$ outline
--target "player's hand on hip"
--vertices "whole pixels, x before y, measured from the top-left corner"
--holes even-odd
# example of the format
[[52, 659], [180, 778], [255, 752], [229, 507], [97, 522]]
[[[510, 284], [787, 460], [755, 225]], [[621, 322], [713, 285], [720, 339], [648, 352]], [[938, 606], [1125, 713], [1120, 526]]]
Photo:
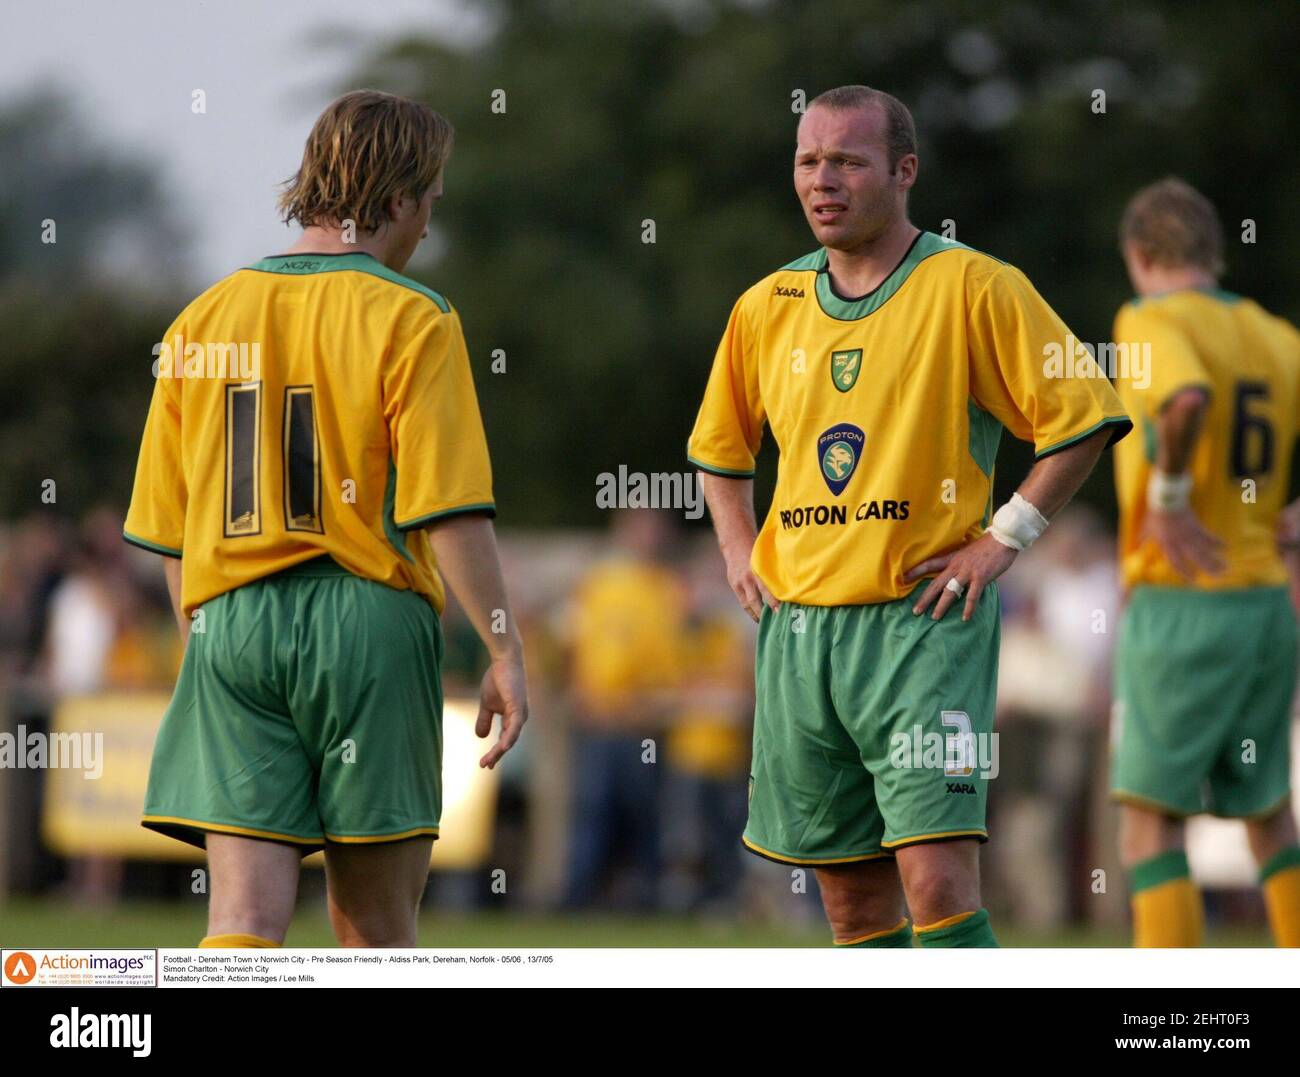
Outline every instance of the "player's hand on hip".
[[985, 586], [1006, 571], [1014, 561], [1018, 551], [1005, 545], [988, 533], [951, 553], [935, 556], [915, 566], [904, 574], [904, 582], [910, 582], [935, 573], [934, 578], [913, 607], [913, 614], [921, 615], [933, 604], [932, 620], [940, 620], [958, 599], [964, 599], [962, 621], [969, 621], [974, 614], [981, 594]]
[[1223, 572], [1226, 566], [1219, 553], [1224, 545], [1223, 541], [1208, 531], [1190, 509], [1172, 512], [1148, 511], [1143, 526], [1143, 536], [1156, 542], [1178, 574], [1189, 580], [1198, 572], [1214, 575]]
[[746, 559], [744, 563], [738, 562], [734, 565], [728, 561], [727, 568], [728, 582], [743, 608], [755, 622], [759, 621], [763, 606], [766, 605], [774, 611], [778, 609], [780, 604], [772, 595], [761, 581], [753, 572]]
[[497, 742], [480, 760], [480, 766], [492, 769], [504, 754], [516, 743], [529, 716], [526, 681], [522, 656], [494, 659], [484, 675], [481, 685], [481, 701], [475, 729], [478, 738], [487, 738], [492, 731], [494, 715], [502, 715], [501, 729]]

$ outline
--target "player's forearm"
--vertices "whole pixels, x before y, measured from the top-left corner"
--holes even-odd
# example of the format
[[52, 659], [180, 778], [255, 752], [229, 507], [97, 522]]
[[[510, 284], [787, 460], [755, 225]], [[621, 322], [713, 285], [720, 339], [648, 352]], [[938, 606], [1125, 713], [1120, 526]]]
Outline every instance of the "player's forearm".
[[452, 516], [425, 529], [443, 579], [454, 593], [479, 637], [493, 658], [519, 658], [522, 654], [522, 640], [510, 611], [500, 565], [494, 529], [490, 519], [480, 514]]
[[1187, 470], [1197, 438], [1202, 426], [1207, 405], [1205, 394], [1200, 390], [1193, 389], [1182, 391], [1169, 400], [1158, 419], [1157, 434], [1156, 467], [1162, 472], [1169, 475], [1179, 475]]
[[190, 625], [183, 612], [182, 603], [182, 559], [164, 555], [164, 574], [174, 613], [183, 642], [187, 642]]
[[1017, 492], [1049, 520], [1067, 504], [1088, 477], [1106, 447], [1109, 435], [1105, 429], [1085, 440], [1053, 454], [1035, 464]]
[[753, 480], [720, 476], [699, 471], [701, 486], [724, 558], [740, 557], [748, 560], [758, 533], [753, 502]]

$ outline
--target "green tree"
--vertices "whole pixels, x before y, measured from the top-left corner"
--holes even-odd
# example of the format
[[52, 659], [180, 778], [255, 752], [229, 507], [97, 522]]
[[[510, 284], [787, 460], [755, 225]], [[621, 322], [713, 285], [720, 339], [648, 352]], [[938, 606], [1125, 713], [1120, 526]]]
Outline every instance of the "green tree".
[[[622, 464], [641, 471], [677, 470], [717, 339], [736, 296], [750, 283], [815, 246], [789, 186], [796, 96], [858, 81], [888, 89], [913, 105], [922, 137], [922, 169], [911, 210], [918, 225], [937, 230], [950, 219], [960, 240], [1021, 266], [1084, 341], [1103, 341], [1128, 288], [1114, 245], [1119, 211], [1134, 187], [1168, 172], [1181, 172], [1221, 204], [1231, 240], [1242, 217], [1258, 220], [1259, 243], [1231, 251], [1231, 285], [1294, 315], [1296, 221], [1289, 208], [1296, 167], [1296, 81], [1285, 74], [1296, 51], [1296, 21], [1284, 5], [1069, 2], [1053, 5], [811, 0], [766, 4], [502, 1], [472, 5], [491, 31], [469, 46], [420, 36], [392, 42], [361, 67], [355, 82], [421, 95], [457, 124], [457, 144], [436, 218], [446, 254], [421, 274], [459, 306], [467, 326], [506, 522], [595, 523], [594, 479]], [[1029, 460], [1028, 450], [1005, 438], [999, 486], [1018, 480]], [[1105, 504], [1111, 484], [1103, 466], [1084, 494]], [[492, 350], [505, 351], [506, 374], [490, 373]], [[654, 223], [655, 243], [642, 242], [647, 220]], [[1105, 112], [1095, 111], [1096, 90], [1105, 90]]]
[[[172, 297], [158, 294], [159, 284], [173, 276], [182, 249], [150, 167], [97, 145], [71, 103], [51, 91], [41, 91], [0, 112], [0, 210], [7, 225], [0, 233], [0, 447], [7, 481], [0, 485], [0, 515], [9, 518], [46, 507], [76, 518], [101, 501], [125, 507], [151, 390], [152, 345], [174, 312]], [[46, 480], [54, 479], [57, 500], [50, 507], [42, 497]], [[45, 220], [54, 221], [56, 242], [42, 242]]]

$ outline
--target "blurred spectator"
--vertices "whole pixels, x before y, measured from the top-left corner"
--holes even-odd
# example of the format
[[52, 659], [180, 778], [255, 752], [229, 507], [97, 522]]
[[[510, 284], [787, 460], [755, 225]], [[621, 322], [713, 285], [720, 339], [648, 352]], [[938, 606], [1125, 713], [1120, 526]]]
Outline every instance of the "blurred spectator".
[[[6, 728], [48, 734], [60, 701], [69, 696], [116, 690], [172, 687], [183, 649], [167, 604], [157, 557], [137, 554], [121, 540], [122, 514], [111, 507], [98, 507], [84, 517], [75, 543], [68, 540], [68, 525], [52, 515], [33, 514], [12, 528], [0, 564], [0, 660]], [[45, 772], [24, 770], [6, 775], [6, 827], [0, 838], [4, 889], [30, 889], [48, 885], [58, 863], [38, 846]], [[65, 888], [77, 900], [96, 902], [115, 900], [122, 886], [123, 862], [113, 857], [92, 857], [68, 861]]]
[[1077, 504], [1062, 512], [1008, 577], [1001, 650], [998, 701], [999, 794], [990, 803], [999, 840], [990, 847], [991, 873], [1011, 916], [1024, 925], [1045, 929], [1098, 913], [1091, 903], [1091, 872], [1098, 864], [1097, 828], [1105, 822], [1104, 799], [1096, 799], [1106, 756], [1105, 723], [1110, 697], [1110, 665], [1119, 600], [1114, 541], [1094, 511]]
[[753, 629], [726, 583], [725, 567], [712, 537], [701, 543], [689, 566], [690, 620], [686, 630], [680, 697], [668, 739], [668, 795], [665, 803], [671, 884], [667, 905], [680, 911], [727, 911], [737, 897], [745, 866], [740, 837], [746, 823], [747, 783], [754, 698]]
[[612, 894], [612, 905], [652, 909], [658, 901], [659, 867], [658, 745], [672, 688], [678, 683], [687, 605], [683, 585], [666, 564], [674, 539], [671, 515], [657, 509], [624, 510], [614, 515], [611, 555], [584, 574], [574, 593], [571, 630], [574, 721], [571, 766], [573, 793], [566, 907], [586, 908], [598, 901], [619, 853], [628, 863], [626, 890]]
[[67, 570], [68, 545], [67, 526], [55, 515], [43, 512], [30, 514], [8, 529], [0, 564], [0, 665], [0, 676], [20, 678], [35, 673], [45, 640], [51, 598]]

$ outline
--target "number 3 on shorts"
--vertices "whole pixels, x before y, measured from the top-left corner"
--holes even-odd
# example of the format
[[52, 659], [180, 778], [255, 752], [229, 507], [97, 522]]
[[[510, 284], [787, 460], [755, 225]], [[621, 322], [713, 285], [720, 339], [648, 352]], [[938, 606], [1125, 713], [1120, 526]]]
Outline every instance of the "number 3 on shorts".
[[945, 710], [940, 713], [943, 726], [956, 731], [946, 735], [945, 765], [945, 777], [966, 777], [973, 773], [975, 761], [975, 745], [971, 722], [968, 713], [958, 710]]

